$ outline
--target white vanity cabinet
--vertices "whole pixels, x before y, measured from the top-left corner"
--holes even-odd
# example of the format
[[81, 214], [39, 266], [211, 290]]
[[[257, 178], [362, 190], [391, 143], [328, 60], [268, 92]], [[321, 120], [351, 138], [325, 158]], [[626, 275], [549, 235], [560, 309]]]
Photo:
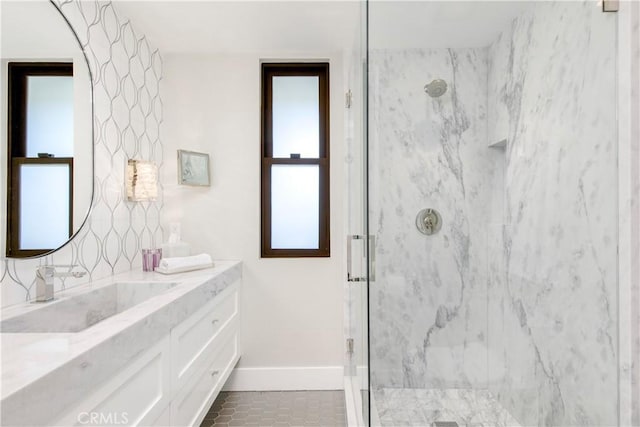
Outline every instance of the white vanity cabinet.
[[230, 285], [194, 313], [171, 329], [163, 339], [147, 350], [88, 397], [76, 405], [54, 424], [62, 426], [112, 425], [149, 426], [198, 426], [221, 389], [240, 357], [238, 336], [239, 322], [239, 295], [241, 280]]
[[75, 406], [56, 422], [52, 424], [57, 426], [108, 425], [153, 425], [170, 401], [170, 344], [169, 335], [148, 350], [110, 380], [81, 402]]
[[240, 356], [238, 341], [239, 318], [238, 311], [239, 299], [238, 284], [234, 284], [171, 331], [172, 362], [171, 367], [171, 384], [174, 392], [171, 404], [171, 426], [198, 426], [227, 379]]

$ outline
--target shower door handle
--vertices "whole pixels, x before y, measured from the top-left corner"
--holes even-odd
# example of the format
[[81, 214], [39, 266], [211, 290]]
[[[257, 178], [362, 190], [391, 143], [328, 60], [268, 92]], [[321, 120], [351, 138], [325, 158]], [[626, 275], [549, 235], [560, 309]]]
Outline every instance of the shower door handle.
[[367, 239], [367, 236], [359, 235], [347, 235], [347, 282], [366, 282], [368, 278], [364, 277], [354, 277], [352, 269], [352, 255], [353, 241], [356, 240], [368, 240], [370, 245], [371, 268], [370, 281], [375, 281], [375, 236], [372, 235]]
[[363, 277], [354, 277], [352, 270], [352, 256], [353, 240], [363, 240], [365, 236], [359, 235], [348, 235], [347, 238], [347, 282], [362, 282], [367, 280]]
[[373, 235], [369, 235], [369, 254], [370, 262], [368, 267], [369, 269], [369, 282], [375, 282], [376, 261], [376, 257], [375, 236]]

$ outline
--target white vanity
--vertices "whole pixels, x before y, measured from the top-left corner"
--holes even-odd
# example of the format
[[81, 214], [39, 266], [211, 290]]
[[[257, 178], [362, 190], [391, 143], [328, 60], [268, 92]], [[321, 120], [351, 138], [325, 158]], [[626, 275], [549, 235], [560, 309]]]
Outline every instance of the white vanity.
[[240, 357], [238, 334], [242, 267], [240, 262], [219, 261], [214, 268], [169, 276], [152, 273], [132, 272], [119, 275], [56, 295], [56, 300], [42, 304], [25, 304], [4, 310], [0, 325], [2, 345], [2, 364], [1, 425], [51, 425], [62, 426], [85, 425], [198, 426]]

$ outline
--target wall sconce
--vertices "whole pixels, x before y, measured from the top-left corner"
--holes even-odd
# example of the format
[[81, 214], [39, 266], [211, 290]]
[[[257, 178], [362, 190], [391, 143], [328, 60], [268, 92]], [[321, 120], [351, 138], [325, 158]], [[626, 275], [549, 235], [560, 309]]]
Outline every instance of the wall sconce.
[[157, 167], [155, 163], [146, 161], [136, 160], [129, 159], [127, 165], [127, 177], [126, 188], [128, 201], [155, 201], [158, 193], [157, 184], [158, 178]]

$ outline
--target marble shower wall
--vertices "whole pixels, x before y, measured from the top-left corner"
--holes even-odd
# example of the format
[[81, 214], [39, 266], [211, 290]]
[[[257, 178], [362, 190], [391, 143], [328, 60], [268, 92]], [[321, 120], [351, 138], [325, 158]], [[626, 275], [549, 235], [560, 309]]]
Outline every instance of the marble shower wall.
[[[162, 238], [160, 215], [163, 204], [161, 184], [157, 202], [127, 203], [124, 191], [125, 166], [128, 158], [132, 158], [155, 161], [161, 168], [163, 160], [162, 144], [159, 135], [162, 118], [162, 103], [159, 91], [159, 84], [162, 73], [162, 63], [158, 50], [152, 48], [145, 37], [136, 33], [131, 23], [121, 17], [111, 2], [75, 0], [56, 0], [56, 4], [75, 30], [88, 57], [94, 85], [94, 134], [95, 176], [93, 209], [87, 222], [71, 243], [53, 255], [33, 260], [0, 259], [0, 280], [2, 291], [2, 307], [32, 299], [36, 266], [43, 264], [78, 264], [79, 268], [87, 271], [88, 275], [81, 279], [68, 278], [63, 281], [56, 281], [56, 291], [141, 266], [140, 249], [160, 242]], [[0, 164], [4, 175], [7, 170]]]
[[524, 425], [600, 426], [617, 424], [617, 216], [616, 16], [602, 12], [596, 2], [538, 2], [522, 14], [489, 49], [488, 93], [489, 141], [507, 139], [506, 157], [504, 161], [504, 226], [495, 228], [490, 235], [488, 331], [489, 387], [509, 411]]
[[[525, 425], [599, 426], [617, 424], [617, 227], [616, 16], [603, 13], [595, 2], [539, 2], [531, 4], [488, 49], [376, 50], [371, 52], [370, 212], [371, 230], [377, 235], [376, 280], [371, 287], [371, 367], [373, 387], [444, 388], [489, 388], [512, 415]], [[428, 206], [440, 210], [445, 224], [439, 234], [429, 237], [417, 233], [414, 223], [417, 211]], [[446, 79], [450, 90], [435, 100], [424, 94], [423, 85], [436, 77]], [[487, 147], [506, 139], [505, 150]]]
[[[498, 150], [487, 148], [487, 49], [421, 49], [417, 50], [372, 50], [370, 57], [370, 229], [376, 236], [376, 277], [370, 288], [370, 330], [372, 387], [457, 388], [487, 388], [487, 221], [491, 215], [491, 195], [495, 166], [502, 158]], [[419, 233], [415, 225], [416, 214], [423, 208], [436, 208], [442, 216], [443, 226], [438, 234], [429, 237]], [[444, 79], [448, 85], [448, 91], [439, 98], [431, 98], [424, 92], [424, 85], [436, 78]]]

